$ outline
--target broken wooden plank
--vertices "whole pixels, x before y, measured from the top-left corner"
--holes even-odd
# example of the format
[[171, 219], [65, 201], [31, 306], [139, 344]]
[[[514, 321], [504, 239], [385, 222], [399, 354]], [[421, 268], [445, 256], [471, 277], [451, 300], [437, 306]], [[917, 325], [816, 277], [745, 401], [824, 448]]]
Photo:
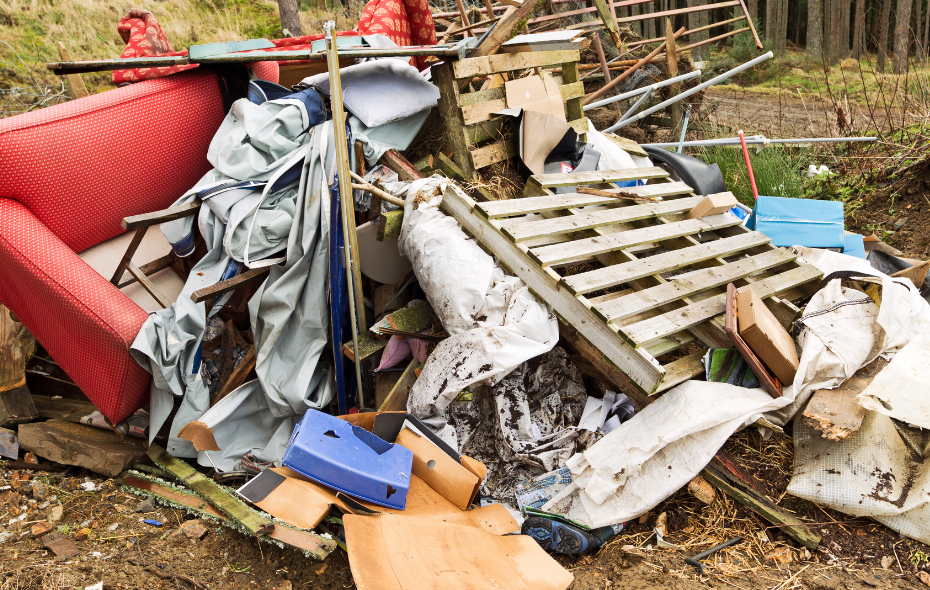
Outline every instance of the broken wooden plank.
[[46, 396], [32, 395], [33, 402], [35, 403], [39, 416], [45, 418], [62, 420], [77, 423], [81, 423], [81, 418], [94, 413], [97, 409], [95, 405], [88, 401], [75, 400], [60, 398], [56, 399]]
[[379, 242], [392, 239], [398, 237], [403, 223], [404, 209], [398, 209], [379, 214], [376, 238]]
[[67, 465], [79, 466], [109, 477], [114, 477], [136, 462], [146, 454], [144, 439], [122, 436], [114, 432], [86, 425], [53, 419], [45, 422], [20, 425], [18, 430], [19, 442], [22, 448], [48, 460]]
[[[230, 527], [237, 528], [236, 524], [211, 504], [197, 495], [171, 487], [164, 482], [130, 471], [115, 480], [125, 490], [140, 496], [153, 497], [163, 505], [188, 511]], [[279, 523], [272, 532], [258, 539], [267, 542], [278, 542], [301, 550], [310, 556], [320, 560], [325, 559], [336, 547], [336, 542], [307, 531], [292, 528], [287, 525]]]
[[811, 531], [809, 525], [776, 505], [762, 494], [730, 474], [718, 460], [714, 459], [710, 464], [701, 471], [701, 476], [738, 502], [748, 508], [767, 521], [777, 525], [779, 529], [805, 547], [812, 551], [816, 549], [820, 541], [820, 537]]
[[417, 377], [416, 371], [422, 364], [414, 357], [410, 362], [393, 388], [379, 408], [380, 412], [389, 411], [406, 411], [409, 393]]
[[626, 223], [666, 214], [682, 213], [689, 210], [700, 201], [702, 197], [691, 197], [674, 200], [607, 209], [592, 212], [528, 222], [504, 222], [499, 228], [515, 242], [548, 235], [570, 233], [621, 223]]
[[861, 426], [867, 411], [856, 401], [856, 396], [867, 388], [874, 377], [889, 363], [880, 357], [858, 371], [844, 383], [835, 389], [824, 389], [815, 391], [803, 413], [803, 422], [820, 433], [821, 437], [835, 441], [844, 440], [856, 434]]
[[351, 362], [363, 361], [380, 351], [384, 349], [388, 342], [388, 338], [379, 338], [367, 333], [359, 334], [358, 340], [360, 355], [356, 355], [352, 340], [343, 344], [343, 353]]
[[265, 535], [275, 530], [275, 524], [269, 520], [263, 518], [247, 506], [243, 502], [232, 496], [217, 484], [194, 469], [185, 462], [168, 454], [158, 445], [153, 444], [149, 447], [148, 456], [157, 466], [167, 471], [180, 482], [188, 486], [255, 537]]

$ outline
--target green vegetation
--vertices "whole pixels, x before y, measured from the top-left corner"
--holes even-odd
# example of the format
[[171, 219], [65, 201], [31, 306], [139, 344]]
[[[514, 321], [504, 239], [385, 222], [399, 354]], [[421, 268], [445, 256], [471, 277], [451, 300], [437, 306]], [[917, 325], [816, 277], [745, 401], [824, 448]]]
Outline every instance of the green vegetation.
[[[132, 5], [116, 0], [7, 0], [0, 3], [0, 78], [0, 88], [24, 88], [23, 92], [34, 92], [33, 87], [51, 86], [46, 93], [62, 89], [60, 79], [46, 70], [45, 63], [59, 60], [57, 42], [63, 42], [74, 60], [109, 58], [118, 57], [126, 46], [117, 31], [118, 23]], [[282, 35], [275, 0], [162, 0], [146, 5], [159, 22], [175, 50], [181, 50], [195, 44], [255, 38], [277, 38]], [[336, 20], [339, 28], [349, 29], [355, 26], [365, 2], [351, 0], [349, 4], [326, 0], [300, 0], [301, 18], [304, 34], [322, 33], [322, 23], [331, 19]], [[91, 94], [113, 88], [109, 71], [81, 75]]]
[[[767, 147], [758, 152], [750, 145], [750, 160], [752, 164], [755, 182], [760, 195], [799, 198], [806, 196], [808, 184], [806, 174], [808, 164], [814, 162], [808, 156], [809, 150], [802, 148]], [[745, 205], [752, 207], [754, 199], [742, 150], [737, 146], [717, 146], [704, 148], [694, 155], [705, 162], [718, 164], [728, 189]]]

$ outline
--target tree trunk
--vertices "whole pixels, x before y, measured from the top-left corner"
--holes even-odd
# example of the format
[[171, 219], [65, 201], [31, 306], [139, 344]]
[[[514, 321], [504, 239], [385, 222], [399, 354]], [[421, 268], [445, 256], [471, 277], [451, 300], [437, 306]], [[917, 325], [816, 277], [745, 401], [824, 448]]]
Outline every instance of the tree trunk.
[[[643, 34], [644, 38], [656, 38], [655, 18], [650, 18], [643, 21], [644, 25], [644, 29]], [[649, 2], [644, 5], [645, 14], [647, 14], [655, 12], [654, 2]]]
[[894, 73], [901, 74], [907, 71], [910, 40], [910, 21], [912, 5], [912, 0], [897, 0], [896, 21], [894, 41]]
[[839, 23], [838, 50], [837, 52], [839, 60], [847, 59], [850, 55], [850, 36], [851, 0], [839, 0]]
[[282, 30], [287, 31], [284, 36], [297, 37], [303, 36], [302, 29], [300, 24], [299, 15], [298, 4], [297, 0], [278, 0], [279, 13]]
[[856, 0], [855, 14], [853, 26], [853, 31], [852, 56], [858, 60], [862, 56], [865, 50], [865, 4], [866, 0]]
[[877, 68], [880, 73], [884, 73], [884, 68], [887, 55], [888, 37], [889, 19], [892, 0], [883, 0], [881, 16], [879, 23], [879, 28], [877, 54]]
[[[688, 14], [688, 29], [695, 29], [702, 26], [702, 16], [706, 16], [706, 11], [694, 12]], [[709, 30], [703, 30], [688, 37], [688, 43], [694, 43], [705, 40], [709, 38]], [[692, 50], [692, 56], [697, 59], [703, 60], [706, 56], [709, 45], [703, 45]], [[687, 7], [693, 8], [704, 4], [704, 0], [687, 0]]]
[[806, 50], [806, 54], [810, 59], [819, 60], [823, 58], [823, 0], [808, 0], [808, 16]]
[[759, 22], [758, 19], [758, 0], [748, 0], [747, 5], [747, 9], [749, 16], [757, 26]]
[[928, 44], [930, 44], [930, 1], [928, 1], [928, 5], [925, 11], [925, 18], [923, 32], [922, 59], [925, 63], [928, 53]]
[[776, 33], [777, 18], [776, 13], [779, 0], [766, 0], [766, 6], [764, 28], [765, 30], [764, 35], [766, 40], [769, 41], [773, 40]]
[[783, 55], [786, 49], [788, 18], [788, 0], [775, 0], [777, 14], [775, 36], [775, 53], [778, 55]]

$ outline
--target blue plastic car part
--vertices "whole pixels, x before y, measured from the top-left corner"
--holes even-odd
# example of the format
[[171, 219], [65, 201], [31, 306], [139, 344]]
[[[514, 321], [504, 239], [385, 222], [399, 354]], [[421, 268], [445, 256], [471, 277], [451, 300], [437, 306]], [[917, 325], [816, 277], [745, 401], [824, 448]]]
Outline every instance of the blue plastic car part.
[[283, 457], [283, 465], [317, 482], [359, 499], [391, 508], [404, 510], [410, 484], [413, 454], [409, 449], [389, 443], [367, 431], [339, 418], [314, 410], [308, 410], [292, 434]]
[[846, 234], [844, 237], [844, 244], [843, 253], [847, 255], [858, 257], [863, 259], [867, 258], [864, 246], [863, 236], [860, 234]]
[[752, 215], [746, 225], [750, 229], [758, 231], [769, 237], [773, 245], [786, 247], [795, 245], [820, 248], [843, 248], [845, 244], [843, 206], [843, 202], [764, 196], [760, 195], [757, 200]]

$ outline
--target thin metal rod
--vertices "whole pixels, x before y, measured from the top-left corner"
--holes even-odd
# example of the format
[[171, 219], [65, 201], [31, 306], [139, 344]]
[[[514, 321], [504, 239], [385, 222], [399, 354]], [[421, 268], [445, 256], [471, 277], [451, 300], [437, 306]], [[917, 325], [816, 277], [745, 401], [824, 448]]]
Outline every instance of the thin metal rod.
[[639, 108], [644, 102], [650, 98], [653, 93], [654, 89], [653, 87], [649, 87], [647, 91], [636, 101], [620, 119], [620, 121], [626, 120], [628, 118], [639, 109]]
[[678, 147], [677, 152], [682, 154], [683, 145], [687, 131], [688, 124], [690, 116], [692, 109], [692, 105], [689, 104], [686, 111], [684, 118]]
[[[816, 138], [770, 139], [762, 135], [745, 137], [747, 145], [794, 144], [827, 143], [860, 142], [872, 142], [877, 141], [878, 137], [850, 137]], [[683, 147], [739, 146], [741, 141], [737, 138], [726, 138], [688, 141], [683, 143]], [[641, 144], [642, 147], [667, 148], [675, 148], [680, 144], [676, 143], [661, 143]]]
[[640, 120], [653, 113], [663, 109], [688, 97], [706, 88], [719, 83], [732, 77], [733, 76], [772, 58], [773, 54], [771, 51], [756, 58], [681, 93], [624, 121], [619, 122], [604, 131], [606, 133], [615, 131], [636, 121]]
[[[353, 350], [359, 350], [359, 332], [367, 327], [358, 256], [358, 247], [354, 216], [354, 199], [352, 193], [350, 168], [338, 52], [337, 45], [333, 33], [335, 22], [330, 20], [324, 26], [329, 74], [331, 106], [334, 131], [336, 164], [339, 178], [339, 188], [347, 272], [347, 288], [352, 295], [349, 304], [353, 346]], [[364, 387], [361, 372], [361, 362], [354, 362], [357, 384], [357, 399], [359, 407], [364, 407]], [[333, 354], [341, 354], [340, 350]]]
[[757, 186], [755, 181], [750, 159], [748, 150], [743, 131], [739, 129], [738, 133], [741, 144], [741, 148], [743, 153], [752, 190], [755, 202], [758, 198], [758, 193]]
[[686, 74], [665, 80], [659, 82], [647, 87], [643, 87], [602, 100], [585, 105], [582, 110], [586, 111], [637, 96], [651, 90], [655, 91], [661, 88], [672, 84], [689, 80], [693, 78], [700, 77], [702, 73], [701, 70], [696, 70]]

